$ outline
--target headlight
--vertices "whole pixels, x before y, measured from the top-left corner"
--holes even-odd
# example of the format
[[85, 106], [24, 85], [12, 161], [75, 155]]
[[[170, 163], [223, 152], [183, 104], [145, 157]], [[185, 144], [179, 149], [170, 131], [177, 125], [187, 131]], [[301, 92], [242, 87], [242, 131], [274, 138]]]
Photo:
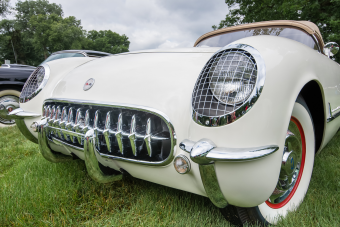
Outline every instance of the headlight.
[[33, 98], [43, 89], [47, 82], [49, 78], [50, 70], [48, 65], [44, 64], [42, 66], [38, 66], [34, 72], [33, 70], [33, 72], [27, 80], [24, 86], [20, 95], [20, 100], [19, 98], [20, 103], [24, 103], [27, 102]]
[[247, 55], [243, 52], [233, 52], [232, 51], [225, 53], [218, 61], [214, 61], [216, 66], [214, 72], [211, 73], [209, 77], [210, 83], [210, 88], [212, 93], [218, 101], [231, 105], [238, 104], [244, 102], [246, 98], [248, 98], [252, 91], [253, 91], [256, 80], [257, 75], [256, 64], [254, 60], [251, 56]]
[[192, 96], [193, 120], [202, 125], [207, 126], [222, 126], [235, 121], [249, 111], [261, 94], [265, 78], [265, 66], [264, 61], [258, 51], [252, 47], [244, 44], [230, 44], [217, 52], [211, 57], [202, 70], [195, 86]]

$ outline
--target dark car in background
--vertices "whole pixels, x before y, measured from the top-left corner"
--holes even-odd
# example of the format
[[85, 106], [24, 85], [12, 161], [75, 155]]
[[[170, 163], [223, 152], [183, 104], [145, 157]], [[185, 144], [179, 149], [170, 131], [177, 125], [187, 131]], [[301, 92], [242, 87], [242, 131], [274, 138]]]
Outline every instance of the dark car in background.
[[[2, 64], [0, 68], [0, 104], [3, 102], [10, 103], [10, 105], [6, 105], [9, 112], [19, 107], [19, 101], [20, 93], [26, 81], [34, 70], [36, 69], [36, 67], [27, 65], [15, 64]], [[51, 61], [63, 58], [76, 57], [93, 57], [98, 58], [108, 56], [112, 54], [103, 52], [88, 50], [64, 50], [53, 53], [43, 62], [41, 64]], [[16, 123], [14, 120], [5, 119], [0, 117], [0, 124], [4, 124], [8, 125]]]
[[[26, 65], [14, 64], [3, 64], [0, 68], [0, 103], [5, 102], [10, 102], [12, 103], [8, 108], [9, 113], [10, 111], [20, 106], [18, 105], [20, 93], [26, 81], [31, 74], [35, 69], [35, 67]], [[16, 122], [13, 120], [8, 120], [0, 117], [0, 124], [13, 124]]]

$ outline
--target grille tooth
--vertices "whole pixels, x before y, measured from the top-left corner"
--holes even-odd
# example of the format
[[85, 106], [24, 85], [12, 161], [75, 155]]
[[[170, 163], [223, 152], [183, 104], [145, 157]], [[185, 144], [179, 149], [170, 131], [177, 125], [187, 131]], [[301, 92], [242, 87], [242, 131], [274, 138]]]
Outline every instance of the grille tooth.
[[[85, 126], [85, 110], [82, 108], [78, 108], [76, 114], [76, 116], [74, 128], [75, 132], [79, 133], [83, 133], [83, 130]], [[84, 138], [82, 137], [78, 137], [77, 139], [79, 144], [83, 145], [84, 143]]]
[[131, 119], [130, 134], [128, 135], [128, 139], [129, 138], [132, 151], [133, 155], [136, 156], [137, 156], [136, 137], [136, 117], [134, 114]]
[[[67, 130], [66, 129], [66, 127], [68, 116], [67, 114], [68, 112], [66, 105], [65, 108], [64, 106], [62, 110], [61, 121], [60, 125], [61, 129]], [[61, 133], [64, 137], [65, 140], [68, 141], [70, 140], [68, 135], [65, 133]]]
[[123, 117], [121, 112], [118, 117], [117, 130], [114, 134], [115, 134], [116, 140], [118, 144], [119, 150], [122, 155], [124, 154], [123, 139], [123, 132], [122, 128], [123, 126]]
[[144, 140], [147, 150], [149, 157], [152, 157], [153, 153], [152, 155], [151, 139], [151, 118], [148, 118], [146, 127], [146, 131], [145, 135]]
[[47, 120], [51, 119], [50, 118], [51, 111], [51, 107], [49, 104], [47, 107], [47, 115], [46, 113], [47, 117]]
[[43, 117], [47, 117], [47, 106], [44, 106], [43, 111]]
[[[74, 132], [75, 113], [75, 109], [72, 107], [70, 107], [68, 113], [68, 117], [67, 122], [65, 126], [65, 127], [68, 131], [72, 131]], [[75, 138], [77, 137], [73, 136], [68, 135], [68, 139], [69, 138], [71, 142], [75, 143], [77, 139]]]
[[[59, 104], [59, 106], [57, 106], [56, 111], [56, 115], [55, 119], [56, 119], [54, 122], [54, 127], [59, 128], [60, 128], [61, 117], [62, 113], [62, 108]], [[61, 139], [62, 139], [62, 133], [59, 129], [57, 132], [58, 137]]]
[[96, 145], [97, 149], [100, 149], [100, 143], [103, 132], [102, 127], [101, 120], [101, 116], [102, 114], [100, 110], [98, 110], [95, 112], [94, 123], [93, 127], [96, 139]]
[[112, 111], [109, 111], [108, 113], [107, 111], [105, 123], [105, 127], [103, 132], [107, 148], [109, 152], [112, 152], [111, 145], [111, 134], [110, 136], [111, 132], [110, 133], [111, 125], [111, 115]]

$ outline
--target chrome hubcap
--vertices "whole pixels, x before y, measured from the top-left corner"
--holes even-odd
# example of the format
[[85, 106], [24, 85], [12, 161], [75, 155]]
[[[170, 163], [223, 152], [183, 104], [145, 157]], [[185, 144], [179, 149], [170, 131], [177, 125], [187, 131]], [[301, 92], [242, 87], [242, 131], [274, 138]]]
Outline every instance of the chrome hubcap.
[[[0, 104], [3, 103], [13, 103], [13, 105], [11, 104], [7, 106], [7, 112], [10, 112], [15, 109], [18, 108], [19, 104], [19, 98], [15, 96], [9, 95], [7, 96], [0, 97]], [[0, 118], [0, 123], [9, 125], [10, 124], [14, 124], [15, 122], [15, 120], [11, 120], [5, 119], [1, 117]]]
[[298, 126], [292, 121], [290, 121], [289, 127], [287, 132], [286, 137], [284, 148], [280, 173], [278, 181], [275, 189], [268, 201], [273, 204], [278, 204], [288, 198], [290, 194], [294, 193], [293, 189], [297, 181], [299, 176], [302, 158], [302, 144], [300, 132]]

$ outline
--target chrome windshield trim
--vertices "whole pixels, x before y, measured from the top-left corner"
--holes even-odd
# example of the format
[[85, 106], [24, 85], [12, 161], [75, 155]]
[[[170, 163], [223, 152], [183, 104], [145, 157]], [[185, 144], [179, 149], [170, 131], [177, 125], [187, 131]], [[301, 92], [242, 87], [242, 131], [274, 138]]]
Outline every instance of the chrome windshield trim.
[[318, 40], [315, 35], [316, 34], [312, 34], [311, 36], [315, 43], [316, 43], [318, 50], [319, 53], [322, 53], [321, 48], [320, 42]]
[[[247, 99], [243, 104], [233, 111], [223, 115], [219, 116], [206, 116], [195, 111], [193, 105], [192, 106], [193, 101], [193, 97], [191, 97], [192, 119], [200, 125], [207, 127], [217, 127], [226, 125], [236, 121], [250, 111], [260, 96], [262, 92], [265, 82], [266, 68], [264, 60], [261, 55], [259, 51], [253, 47], [246, 44], [237, 43], [235, 44], [230, 44], [218, 50], [207, 62], [217, 54], [222, 51], [229, 49], [240, 49], [249, 52], [254, 58], [256, 62], [257, 66], [257, 78], [255, 86], [253, 90]], [[239, 109], [243, 109], [243, 111], [237, 115], [235, 114], [237, 110], [241, 110]], [[202, 72], [205, 68], [205, 64], [202, 70], [199, 75], [198, 80], [201, 76]], [[231, 119], [230, 121], [227, 119]]]

